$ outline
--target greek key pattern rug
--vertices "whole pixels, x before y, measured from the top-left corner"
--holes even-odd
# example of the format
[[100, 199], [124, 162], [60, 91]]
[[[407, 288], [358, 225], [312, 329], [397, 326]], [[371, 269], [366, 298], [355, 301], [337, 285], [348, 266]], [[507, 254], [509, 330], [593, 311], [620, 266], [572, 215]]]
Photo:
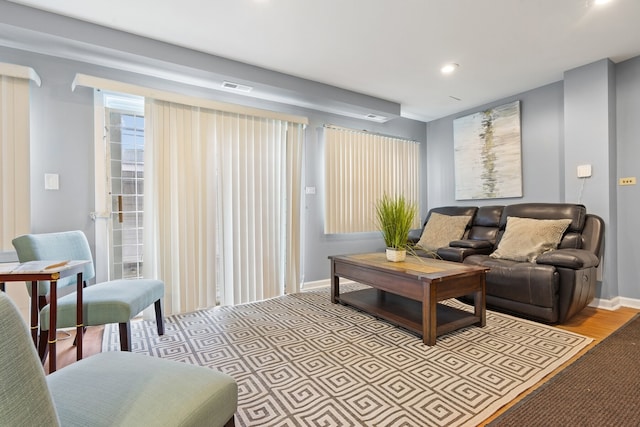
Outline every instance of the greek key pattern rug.
[[[418, 336], [354, 309], [330, 302], [329, 289], [301, 293], [233, 307], [219, 307], [165, 318], [165, 336], [158, 337], [154, 321], [132, 321], [132, 348], [134, 352], [209, 367], [231, 375], [239, 384], [239, 403], [236, 419], [236, 426], [448, 426], [476, 425], [580, 351], [592, 340], [567, 331], [493, 312], [487, 312], [487, 324], [484, 328], [470, 327], [439, 337], [434, 347], [425, 346]], [[110, 325], [104, 330], [103, 351], [119, 350], [117, 325]], [[461, 308], [468, 308], [457, 300], [448, 300], [448, 304]]]

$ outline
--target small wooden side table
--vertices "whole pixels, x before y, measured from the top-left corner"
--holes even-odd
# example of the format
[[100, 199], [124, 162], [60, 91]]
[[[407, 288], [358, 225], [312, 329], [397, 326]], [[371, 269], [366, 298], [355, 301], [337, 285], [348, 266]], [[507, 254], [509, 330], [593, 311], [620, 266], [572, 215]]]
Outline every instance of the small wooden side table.
[[62, 278], [77, 274], [77, 320], [76, 324], [77, 334], [76, 342], [77, 352], [77, 360], [82, 359], [83, 323], [83, 300], [82, 296], [83, 286], [82, 271], [84, 265], [91, 261], [86, 260], [50, 261], [33, 261], [22, 263], [14, 263], [0, 264], [0, 291], [5, 291], [5, 282], [31, 282], [31, 333], [34, 344], [37, 349], [38, 341], [39, 318], [38, 295], [38, 281], [50, 281], [50, 315], [48, 344], [49, 348], [49, 373], [54, 372], [56, 368], [56, 351], [57, 333], [56, 329], [57, 321], [57, 281]]

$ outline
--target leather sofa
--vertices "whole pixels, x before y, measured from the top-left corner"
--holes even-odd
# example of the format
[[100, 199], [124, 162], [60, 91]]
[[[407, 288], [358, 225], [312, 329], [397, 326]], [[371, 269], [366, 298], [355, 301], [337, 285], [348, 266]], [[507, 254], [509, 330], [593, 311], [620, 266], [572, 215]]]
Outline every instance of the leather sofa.
[[[524, 203], [504, 206], [463, 207], [455, 206], [433, 208], [428, 214], [420, 235], [414, 233], [410, 239], [417, 244], [433, 213], [452, 216], [461, 215], [471, 215], [470, 220], [460, 239], [450, 241], [448, 245], [427, 251], [416, 249], [417, 254], [465, 264], [489, 267], [486, 277], [486, 299], [488, 308], [550, 324], [563, 323], [587, 306], [594, 298], [597, 284], [596, 271], [603, 254], [604, 222], [599, 216], [586, 213], [585, 206], [577, 204], [553, 203]], [[562, 233], [557, 248], [543, 252], [531, 260], [505, 259], [496, 254], [507, 229], [507, 224], [512, 217], [543, 221], [529, 221], [535, 225], [560, 220], [566, 228]], [[466, 296], [463, 301], [473, 303], [472, 296]], [[514, 226], [510, 231], [513, 237], [513, 230], [519, 230]]]

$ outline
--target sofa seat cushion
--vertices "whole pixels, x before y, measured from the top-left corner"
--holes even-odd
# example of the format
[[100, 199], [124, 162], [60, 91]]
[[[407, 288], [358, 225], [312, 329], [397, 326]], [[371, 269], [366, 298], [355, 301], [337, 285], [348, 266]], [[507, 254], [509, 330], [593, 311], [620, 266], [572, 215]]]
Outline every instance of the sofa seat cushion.
[[473, 216], [461, 215], [454, 215], [456, 216], [445, 215], [433, 212], [430, 216], [420, 239], [416, 245], [427, 251], [435, 251], [441, 247], [448, 246], [450, 241], [457, 240], [462, 238], [470, 221]]
[[492, 258], [504, 259], [516, 261], [523, 261], [534, 262], [538, 256], [546, 252], [557, 248], [565, 231], [572, 221], [569, 219], [561, 219], [555, 220], [512, 217], [508, 217], [504, 234], [500, 240], [496, 249], [491, 255]]
[[492, 258], [487, 255], [472, 255], [464, 259], [464, 264], [481, 266], [490, 268], [486, 275], [486, 293], [496, 297], [544, 307], [553, 307], [557, 302], [559, 282], [559, 276], [555, 267], [550, 265], [540, 265], [528, 262], [521, 262]]

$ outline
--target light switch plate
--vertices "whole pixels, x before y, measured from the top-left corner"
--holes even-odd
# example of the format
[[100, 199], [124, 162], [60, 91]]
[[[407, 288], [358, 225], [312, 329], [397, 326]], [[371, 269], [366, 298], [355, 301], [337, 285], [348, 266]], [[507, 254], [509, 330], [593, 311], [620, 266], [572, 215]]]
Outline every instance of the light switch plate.
[[57, 174], [46, 173], [45, 176], [45, 190], [58, 190], [59, 188], [59, 175]]

